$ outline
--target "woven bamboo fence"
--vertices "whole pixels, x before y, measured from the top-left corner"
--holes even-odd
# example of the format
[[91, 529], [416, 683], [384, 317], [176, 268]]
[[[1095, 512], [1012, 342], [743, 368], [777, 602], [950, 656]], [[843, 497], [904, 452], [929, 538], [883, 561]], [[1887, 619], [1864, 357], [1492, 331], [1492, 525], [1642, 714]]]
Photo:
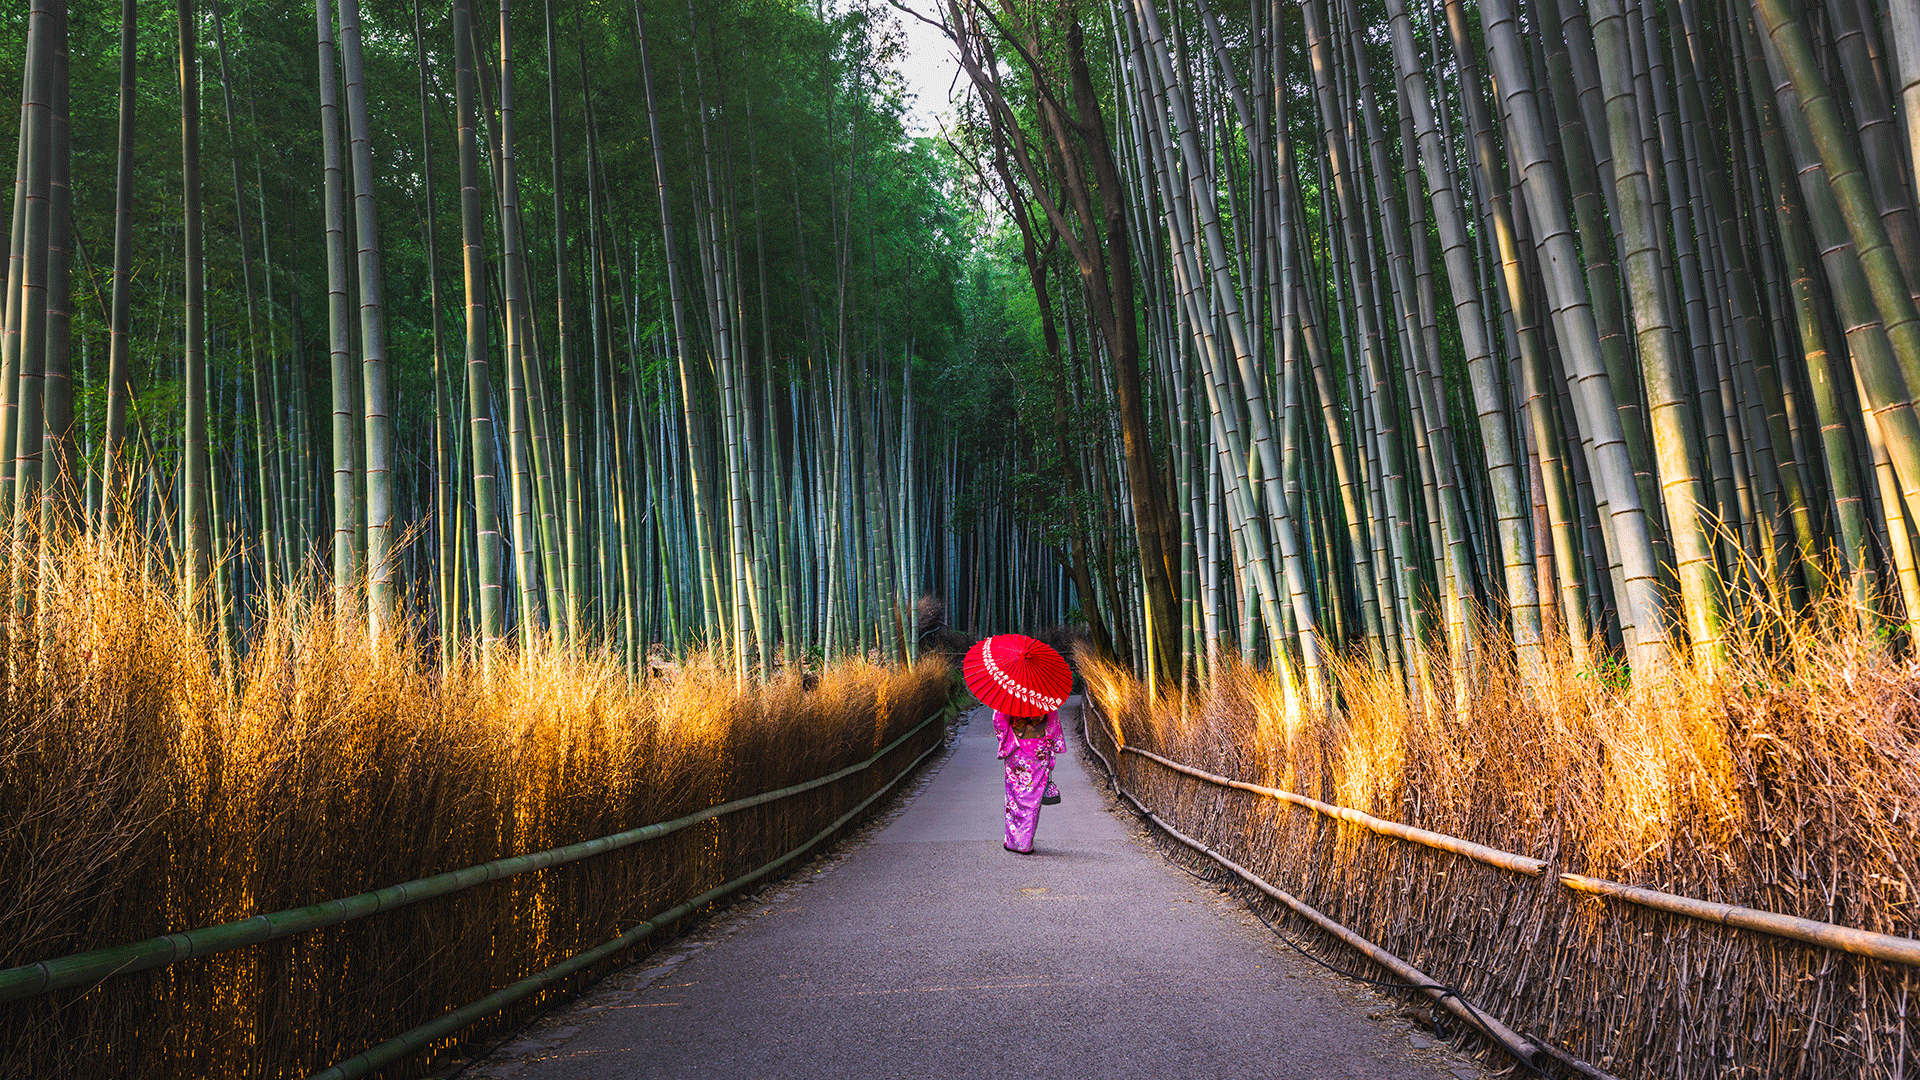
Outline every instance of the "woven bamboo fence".
[[[1919, 759], [1899, 749], [1920, 746], [1913, 680], [1889, 679], [1864, 696], [1880, 719], [1848, 716], [1854, 736], [1890, 752], [1878, 819], [1852, 819], [1836, 772], [1850, 738], [1825, 729], [1827, 746], [1792, 728], [1808, 716], [1789, 699], [1768, 699], [1722, 710], [1693, 736], [1725, 749], [1731, 789], [1748, 793], [1733, 806], [1677, 792], [1654, 824], [1600, 815], [1631, 800], [1603, 783], [1606, 754], [1626, 752], [1619, 740], [1584, 745], [1580, 734], [1497, 694], [1480, 709], [1437, 717], [1355, 691], [1346, 715], [1316, 722], [1286, 715], [1257, 675], [1239, 670], [1221, 678], [1180, 717], [1178, 701], [1152, 701], [1136, 683], [1082, 658], [1089, 685], [1086, 737], [1128, 794], [1171, 826], [1450, 987], [1522, 1036], [1626, 1078], [1908, 1078], [1920, 1070], [1909, 1011], [1920, 963], [1909, 881], [1920, 850], [1885, 836], [1911, 830], [1898, 791]], [[1330, 959], [1345, 947], [1277, 904], [1291, 929], [1318, 939]], [[1566, 766], [1584, 755], [1600, 778]], [[1554, 753], [1554, 738], [1582, 753]], [[1694, 746], [1688, 760], [1716, 758]]]
[[[741, 695], [728, 674], [708, 665], [637, 687], [617, 665], [543, 653], [512, 656], [489, 678], [446, 678], [405, 641], [373, 648], [314, 619], [257, 645], [235, 692], [169, 606], [132, 588], [76, 610], [72, 643], [50, 626], [41, 664], [9, 668], [0, 695], [0, 895], [0, 969], [348, 897], [501, 859], [592, 840], [828, 775], [878, 755], [872, 766], [812, 789], [625, 846], [285, 937], [0, 1003], [0, 1078], [304, 1077], [584, 952], [801, 846], [873, 796], [943, 738], [944, 724], [921, 722], [947, 708], [953, 680], [943, 663], [896, 671], [850, 661], [823, 672], [816, 685], [794, 677]], [[645, 942], [559, 980], [384, 1070], [382, 1076], [415, 1076], [445, 1068], [466, 1043], [509, 1031], [554, 1000], [646, 952]]]

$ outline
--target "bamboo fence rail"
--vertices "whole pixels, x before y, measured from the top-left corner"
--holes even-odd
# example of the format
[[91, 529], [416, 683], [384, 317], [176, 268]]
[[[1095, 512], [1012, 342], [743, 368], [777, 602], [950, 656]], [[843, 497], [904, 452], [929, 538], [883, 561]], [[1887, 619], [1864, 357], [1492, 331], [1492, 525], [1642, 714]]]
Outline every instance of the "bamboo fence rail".
[[1461, 855], [1489, 865], [1537, 877], [1543, 875], [1548, 865], [1545, 861], [1503, 851], [1448, 835], [1378, 818], [1355, 809], [1328, 804], [1296, 793], [1235, 780], [1191, 767], [1134, 746], [1122, 746], [1121, 752], [1139, 755], [1172, 770], [1207, 782], [1272, 798], [1363, 827], [1371, 831]]
[[1696, 899], [1566, 872], [1559, 874], [1559, 882], [1569, 890], [1617, 899], [1637, 905], [1779, 937], [1788, 938], [1839, 951], [1912, 966], [1920, 966], [1920, 940], [1896, 936], [1730, 904]]

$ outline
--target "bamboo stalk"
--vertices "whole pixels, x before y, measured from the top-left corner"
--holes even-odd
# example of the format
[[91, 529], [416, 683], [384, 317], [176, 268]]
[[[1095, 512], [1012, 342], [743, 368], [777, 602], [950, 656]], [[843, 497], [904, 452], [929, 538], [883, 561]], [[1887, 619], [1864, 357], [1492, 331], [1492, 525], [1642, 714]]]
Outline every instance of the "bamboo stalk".
[[362, 52], [359, 0], [338, 0], [341, 44], [352, 170], [361, 352], [360, 407], [364, 456], [359, 494], [365, 499], [367, 610], [370, 632], [378, 640], [398, 613], [393, 555], [396, 534], [394, 477], [395, 434], [389, 398], [384, 284], [375, 197], [367, 87]]
[[121, 0], [121, 53], [115, 193], [115, 214], [108, 369], [106, 390], [107, 402], [101, 456], [100, 533], [105, 536], [114, 535], [120, 517], [123, 494], [123, 459], [128, 458], [126, 426], [131, 393], [131, 301], [133, 146], [136, 118], [137, 17], [134, 0]]
[[[214, 539], [210, 509], [212, 483], [208, 427], [202, 191], [200, 177], [199, 85], [194, 0], [176, 0], [179, 49], [179, 89], [181, 110], [184, 253], [183, 446], [182, 522], [184, 526], [183, 561], [185, 594], [199, 604], [211, 598], [203, 595], [211, 576]], [[20, 421], [22, 433], [29, 423], [23, 406]], [[23, 481], [16, 472], [16, 491]], [[29, 366], [22, 361], [23, 375]]]

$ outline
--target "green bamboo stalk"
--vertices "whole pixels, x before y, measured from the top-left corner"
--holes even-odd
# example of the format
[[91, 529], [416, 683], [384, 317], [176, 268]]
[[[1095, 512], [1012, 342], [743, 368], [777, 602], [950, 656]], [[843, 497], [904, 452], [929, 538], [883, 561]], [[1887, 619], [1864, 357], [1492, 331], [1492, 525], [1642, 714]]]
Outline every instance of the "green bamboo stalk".
[[[1878, 301], [1880, 291], [1866, 271], [1865, 261], [1852, 239], [1852, 221], [1837, 197], [1842, 186], [1828, 179], [1825, 157], [1810, 133], [1807, 115], [1799, 109], [1778, 49], [1762, 36], [1762, 55], [1747, 54], [1755, 85], [1761, 84], [1761, 62], [1771, 71], [1779, 107], [1772, 116], [1782, 129], [1800, 180], [1801, 192], [1851, 355], [1861, 403], [1867, 415], [1866, 433], [1876, 464], [1876, 480], [1883, 493], [1883, 513], [1892, 537], [1891, 547], [1909, 625], [1920, 615], [1920, 572], [1912, 565], [1900, 505], [1904, 498], [1908, 514], [1920, 504], [1920, 418], [1915, 415], [1911, 388], [1919, 371], [1909, 371]], [[1884, 275], [1891, 257], [1882, 247], [1878, 263]]]
[[[1199, 173], [1196, 140], [1189, 120], [1179, 138], [1183, 159], [1188, 163], [1190, 188], [1205, 236], [1216, 300], [1222, 308], [1249, 423], [1250, 452], [1258, 458], [1266, 518], [1270, 524], [1287, 585], [1287, 608], [1267, 615], [1271, 629], [1277, 633], [1288, 615], [1296, 629], [1294, 646], [1299, 649], [1309, 701], [1323, 708], [1330, 698], [1324, 685], [1317, 616], [1310, 597], [1295, 514], [1286, 497], [1281, 449], [1271, 421], [1272, 413], [1255, 355], [1257, 334], [1249, 329], [1239, 302], [1233, 275], [1225, 261], [1226, 243], [1214, 204], [1203, 187], [1193, 184]], [[1226, 78], [1244, 126], [1253, 128], [1253, 117], [1226, 61], [1220, 33], [1210, 13], [1203, 5], [1201, 12], [1215, 44], [1216, 69]], [[1155, 55], [1176, 105], [1176, 119], [1189, 110], [1179, 95], [1172, 93], [1171, 67], [1162, 42]], [[1158, 31], [1158, 16], [1150, 5], [1139, 4], [1146, 17], [1148, 45], [1153, 45]], [[1249, 498], [1249, 510], [1257, 505]]]
[[[1572, 196], [1573, 216], [1601, 353], [1612, 387], [1641, 505], [1645, 508], [1656, 561], [1663, 569], [1672, 561], [1663, 506], [1649, 448], [1649, 424], [1640, 371], [1636, 369], [1626, 307], [1628, 291], [1621, 281], [1615, 248], [1624, 251], [1617, 191], [1613, 191], [1613, 176], [1601, 176], [1575, 84], [1568, 33], [1586, 43], [1584, 12], [1575, 7], [1562, 17], [1558, 0], [1540, 0], [1544, 22], [1562, 28], [1562, 35], [1529, 35], [1536, 62], [1545, 75], [1537, 94], [1543, 115], [1558, 116], [1560, 158]], [[1609, 155], [1618, 166], [1618, 151]], [[1615, 227], [1607, 227], [1610, 214]]]
[[1822, 75], [1797, 12], [1781, 0], [1754, 0], [1755, 25], [1762, 25], [1789, 80], [1855, 249], [1874, 303], [1885, 325], [1885, 333], [1909, 385], [1920, 381], [1920, 322], [1906, 276], [1900, 267], [1870, 193], [1858, 148], [1844, 130], [1837, 105]]
[[458, 156], [461, 194], [465, 307], [468, 438], [472, 464], [475, 559], [475, 589], [478, 598], [480, 639], [483, 664], [490, 673], [493, 652], [504, 636], [504, 607], [501, 539], [497, 518], [498, 488], [492, 453], [495, 435], [491, 404], [489, 347], [486, 326], [486, 263], [483, 226], [484, 204], [479, 185], [477, 87], [471, 0], [454, 0]]
[[1537, 320], [1531, 282], [1521, 266], [1517, 231], [1489, 121], [1478, 95], [1479, 68], [1469, 45], [1462, 7], [1457, 1], [1447, 4], [1446, 13], [1455, 56], [1461, 67], [1462, 97], [1475, 150], [1473, 174], [1491, 239], [1488, 246], [1498, 259], [1502, 325], [1511, 327], [1512, 339], [1507, 350], [1518, 370], [1512, 379], [1528, 417], [1522, 433], [1534, 450], [1529, 454], [1531, 487], [1538, 492], [1546, 527], [1534, 526], [1536, 548], [1556, 571], [1556, 587], [1540, 586], [1544, 604], [1557, 595], [1568, 646], [1576, 665], [1590, 664], [1588, 641], [1593, 626], [1579, 553], [1578, 516], [1560, 455], [1559, 420], [1542, 330]]
[[36, 3], [29, 14], [30, 57], [27, 63], [27, 84], [23, 91], [22, 138], [25, 179], [22, 236], [23, 270], [20, 281], [18, 358], [12, 399], [17, 403], [14, 439], [0, 450], [10, 460], [14, 480], [8, 512], [11, 523], [16, 611], [28, 602], [26, 571], [34, 562], [34, 534], [38, 507], [44, 425], [42, 398], [47, 343], [48, 289], [52, 219], [53, 122], [56, 58], [64, 31], [63, 10], [50, 3]]
[[4, 515], [10, 527], [14, 503], [14, 452], [18, 439], [18, 416], [24, 315], [28, 206], [37, 146], [42, 144], [40, 127], [49, 104], [44, 95], [45, 70], [52, 60], [39, 58], [48, 50], [50, 10], [44, 6], [29, 13], [26, 56], [23, 64], [21, 116], [16, 161], [4, 325], [0, 335], [0, 437], [0, 515]]
[[[1831, 50], [1837, 61], [1833, 67], [1845, 88], [1864, 175], [1894, 256], [1912, 290], [1920, 280], [1920, 224], [1916, 224], [1913, 189], [1904, 173], [1911, 152], [1901, 149], [1883, 71], [1868, 40], [1867, 11], [1874, 10], [1856, 2], [1841, 2], [1829, 8]], [[1889, 14], [1899, 4], [1887, 4]]]
[[[1253, 488], [1248, 455], [1257, 453], [1261, 466], [1276, 455], [1270, 433], [1261, 430], [1266, 412], [1258, 380], [1236, 382], [1223, 354], [1231, 348], [1243, 377], [1249, 358], [1247, 335], [1226, 258], [1225, 242], [1214, 206], [1215, 193], [1205, 186], [1203, 159], [1183, 88], [1176, 83], [1167, 46], [1155, 12], [1143, 4], [1133, 5], [1141, 24], [1140, 43], [1156, 121], [1150, 132], [1175, 244], [1173, 277], [1197, 354], [1202, 361], [1215, 445], [1234, 487], [1229, 495], [1240, 564], [1251, 569], [1264, 620], [1272, 627], [1280, 626], [1280, 590]], [[1190, 184], [1181, 192], [1173, 178], [1183, 163]], [[1251, 450], [1242, 426], [1253, 426], [1252, 441], [1265, 444]], [[1316, 644], [1305, 642], [1305, 655], [1317, 659]], [[1284, 504], [1272, 508], [1276, 524], [1286, 512]], [[1209, 266], [1199, 266], [1203, 235]], [[1215, 328], [1224, 326], [1232, 341], [1223, 343]], [[1277, 486], [1279, 471], [1276, 463], [1272, 479]], [[1171, 128], [1164, 118], [1171, 112]]]
[[1650, 185], [1637, 150], [1640, 140], [1632, 85], [1626, 77], [1625, 12], [1620, 0], [1594, 0], [1590, 8], [1600, 76], [1605, 89], [1619, 225], [1635, 336], [1654, 432], [1653, 446], [1681, 590], [1681, 601], [1695, 662], [1709, 671], [1724, 662], [1724, 611], [1711, 544], [1704, 489], [1700, 481], [1701, 452], [1691, 413], [1691, 381], [1681, 367], [1676, 329], [1664, 290]]
[[225, 126], [228, 138], [230, 177], [234, 202], [235, 230], [241, 253], [241, 274], [247, 319], [245, 349], [252, 400], [254, 445], [259, 520], [260, 568], [264, 577], [262, 591], [270, 603], [275, 592], [275, 562], [273, 550], [278, 532], [274, 519], [275, 505], [269, 431], [271, 409], [266, 390], [266, 365], [259, 354], [261, 334], [255, 299], [252, 250], [249, 238], [246, 201], [242, 183], [223, 15], [218, 0], [213, 1], [209, 13], [214, 29]]
[[510, 3], [502, 0], [498, 8], [499, 48], [495, 98], [498, 129], [491, 144], [496, 158], [495, 206], [502, 240], [501, 256], [508, 420], [507, 454], [510, 472], [510, 495], [518, 625], [523, 648], [531, 648], [542, 627], [544, 600], [539, 584], [539, 558], [542, 548], [538, 522], [540, 494], [534, 478], [537, 433], [533, 429], [535, 387], [529, 373], [534, 364], [523, 262], [523, 246], [514, 133], [513, 64]]
[[[1380, 225], [1389, 272], [1390, 311], [1400, 332], [1401, 372], [1414, 441], [1414, 459], [1421, 469], [1425, 512], [1408, 503], [1408, 520], [1424, 519], [1429, 529], [1428, 555], [1434, 568], [1432, 586], [1416, 586], [1410, 597], [1422, 595], [1427, 587], [1437, 587], [1442, 596], [1449, 656], [1457, 694], [1466, 693], [1468, 659], [1478, 647], [1466, 606], [1472, 575], [1467, 558], [1468, 533], [1454, 486], [1452, 438], [1429, 371], [1437, 361], [1430, 350], [1410, 240], [1411, 233], [1393, 193], [1383, 125], [1378, 122], [1371, 74], [1363, 52], [1354, 47], [1351, 60], [1367, 139], [1369, 168], [1381, 213]], [[1418, 246], [1424, 253], [1426, 230], [1420, 229]], [[1417, 576], [1418, 566], [1412, 566], [1408, 577]], [[1409, 188], [1409, 204], [1418, 204]], [[1348, 36], [1350, 46], [1358, 39]]]
[[[178, 30], [182, 148], [184, 289], [183, 398], [184, 421], [182, 507], [184, 532], [182, 585], [184, 595], [197, 604], [211, 598], [201, 595], [210, 582], [212, 566], [211, 475], [208, 438], [205, 309], [205, 279], [199, 133], [199, 89], [195, 8], [192, 0], [176, 0], [176, 18]], [[21, 424], [23, 433], [28, 427], [23, 406]]]
[[125, 495], [124, 466], [129, 456], [127, 445], [127, 415], [131, 399], [132, 205], [137, 83], [136, 79], [138, 23], [134, 0], [121, 0], [121, 50], [112, 277], [112, 302], [109, 326], [109, 353], [106, 383], [106, 411], [101, 453], [101, 487], [99, 532], [104, 537], [116, 536]]
[[1387, 0], [1402, 109], [1410, 115], [1419, 140], [1420, 158], [1439, 235], [1469, 376], [1491, 488], [1512, 635], [1523, 672], [1536, 673], [1542, 671], [1540, 602], [1533, 575], [1533, 536], [1527, 526], [1526, 489], [1514, 453], [1514, 438], [1508, 424], [1509, 406], [1485, 328], [1476, 271], [1466, 229], [1464, 211], [1445, 146], [1436, 125], [1424, 71], [1403, 0]]
[[346, 197], [338, 112], [332, 0], [316, 0], [324, 177], [332, 415], [333, 581], [336, 614], [343, 619], [358, 611], [362, 567], [355, 529], [355, 506], [358, 482], [355, 460], [357, 412], [352, 374], [345, 201]]
[[1663, 669], [1669, 641], [1659, 597], [1659, 582], [1646, 515], [1640, 503], [1610, 381], [1598, 351], [1597, 334], [1562, 201], [1565, 191], [1562, 174], [1545, 140], [1511, 7], [1503, 0], [1483, 0], [1480, 13], [1499, 85], [1510, 113], [1506, 128], [1523, 171], [1523, 192], [1545, 254], [1542, 265], [1567, 374], [1567, 385], [1577, 408], [1580, 429], [1591, 436], [1591, 463], [1599, 492], [1605, 497], [1609, 550], [1622, 564], [1626, 592], [1621, 598], [1620, 624], [1635, 668], [1653, 676]]
[[445, 670], [450, 670], [460, 643], [459, 609], [455, 580], [457, 558], [456, 513], [458, 487], [453, 468], [456, 451], [444, 345], [445, 331], [438, 257], [438, 209], [434, 193], [434, 162], [428, 73], [423, 26], [419, 0], [412, 0], [412, 24], [420, 103], [424, 236], [431, 320], [432, 376], [434, 392], [433, 433], [434, 488], [432, 514], [435, 549], [435, 609], [441, 637], [441, 656]]
[[669, 194], [664, 152], [641, 0], [634, 0], [634, 12], [643, 86], [646, 96], [664, 252], [673, 317], [675, 353], [682, 404], [681, 427], [682, 446], [688, 455], [696, 549], [701, 554], [699, 565], [706, 628], [717, 627], [719, 619], [712, 586], [710, 560], [706, 554], [710, 549], [704, 469], [693, 456], [691, 411], [693, 407], [691, 350], [677, 242]]
[[[36, 528], [42, 538], [65, 536], [79, 523], [80, 489], [75, 467], [73, 380], [71, 371], [72, 255], [75, 241], [71, 184], [72, 162], [69, 110], [69, 66], [66, 10], [55, 9], [51, 82], [52, 94], [49, 139], [49, 226], [43, 391], [43, 441]], [[52, 548], [43, 543], [40, 549], [42, 581], [50, 575]]]
[[563, 617], [564, 640], [578, 642], [581, 629], [581, 601], [584, 588], [584, 549], [582, 531], [579, 419], [577, 413], [574, 361], [571, 291], [569, 285], [567, 223], [561, 155], [557, 69], [557, 33], [551, 0], [544, 4], [547, 54], [547, 75], [555, 263], [554, 271], [557, 336], [555, 363], [560, 372], [561, 416], [561, 485], [563, 544], [565, 559], [565, 600], [559, 616]]

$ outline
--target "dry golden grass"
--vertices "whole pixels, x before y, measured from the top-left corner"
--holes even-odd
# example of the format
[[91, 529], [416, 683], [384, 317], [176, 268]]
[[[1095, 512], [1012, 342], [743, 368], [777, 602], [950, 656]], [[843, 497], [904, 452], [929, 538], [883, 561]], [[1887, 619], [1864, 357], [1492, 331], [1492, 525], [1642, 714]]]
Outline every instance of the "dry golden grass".
[[[205, 632], [183, 613], [170, 588], [140, 578], [139, 561], [88, 543], [65, 543], [51, 564], [31, 620], [0, 630], [0, 934], [1, 967], [298, 906], [679, 816], [721, 801], [799, 782], [861, 760], [947, 704], [951, 676], [936, 662], [900, 672], [853, 660], [826, 669], [810, 692], [796, 676], [742, 695], [714, 664], [697, 658], [666, 678], [632, 684], [616, 661], [548, 648], [502, 653], [488, 678], [468, 659], [446, 676], [410, 630], [376, 644], [313, 605], [289, 602], [225, 671]], [[0, 1007], [0, 1077], [299, 1077], [542, 968], [792, 848], [846, 811], [942, 735], [937, 724], [864, 775], [620, 851], [307, 934]], [[540, 1004], [532, 1000], [477, 1033], [500, 1029]]]
[[[1712, 678], [1681, 664], [1670, 679], [1625, 689], [1559, 660], [1529, 689], [1510, 664], [1481, 667], [1461, 709], [1447, 686], [1424, 708], [1362, 662], [1337, 665], [1342, 714], [1289, 727], [1277, 678], [1236, 664], [1222, 669], [1182, 716], [1178, 697], [1153, 698], [1124, 672], [1082, 656], [1089, 691], [1126, 742], [1208, 770], [1279, 787], [1551, 862], [1539, 881], [1360, 830], [1256, 796], [1197, 783], [1131, 754], [1120, 756], [1124, 784], [1163, 816], [1477, 1001], [1494, 1015], [1625, 1077], [1903, 1077], [1920, 1070], [1920, 1026], [1908, 1020], [1915, 973], [1903, 967], [1573, 894], [1554, 883], [1559, 870], [1903, 936], [1919, 936], [1920, 823], [1920, 665], [1895, 655], [1838, 606], [1792, 624], [1778, 618], [1737, 634], [1729, 662]], [[1095, 718], [1088, 729], [1110, 751], [1111, 726]]]

